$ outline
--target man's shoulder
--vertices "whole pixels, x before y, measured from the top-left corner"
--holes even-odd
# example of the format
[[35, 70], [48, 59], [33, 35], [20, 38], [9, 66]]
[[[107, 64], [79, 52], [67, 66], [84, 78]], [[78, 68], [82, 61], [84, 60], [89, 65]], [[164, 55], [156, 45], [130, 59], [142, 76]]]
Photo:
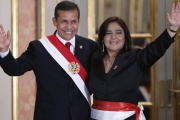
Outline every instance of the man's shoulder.
[[84, 41], [87, 43], [96, 44], [96, 42], [94, 40], [87, 38], [77, 35], [75, 37], [77, 40]]
[[29, 44], [39, 44], [41, 42], [38, 40], [32, 40], [32, 42], [31, 40]]
[[87, 38], [86, 38], [82, 36], [76, 34], [75, 37], [77, 39], [88, 40], [92, 40]]
[[35, 47], [36, 48], [37, 47], [38, 48], [43, 45], [41, 43], [39, 40], [32, 40], [31, 42], [30, 40], [29, 47]]

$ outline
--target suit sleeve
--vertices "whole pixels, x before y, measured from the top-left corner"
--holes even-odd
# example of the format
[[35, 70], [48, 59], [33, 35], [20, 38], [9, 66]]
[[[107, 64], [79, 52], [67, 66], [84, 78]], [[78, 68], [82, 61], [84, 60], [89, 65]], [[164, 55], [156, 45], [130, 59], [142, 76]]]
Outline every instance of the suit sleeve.
[[11, 51], [10, 51], [6, 57], [2, 58], [0, 58], [0, 64], [5, 73], [11, 76], [18, 76], [22, 75], [26, 72], [32, 70], [33, 70], [35, 56], [35, 52], [34, 47], [32, 41], [29, 45], [29, 47], [27, 49], [19, 58], [15, 59], [12, 54]]
[[149, 68], [159, 59], [164, 55], [166, 51], [174, 41], [174, 36], [172, 39], [169, 35], [166, 29], [157, 39], [148, 45], [144, 49], [139, 51], [137, 59], [139, 65], [141, 70], [143, 71]]

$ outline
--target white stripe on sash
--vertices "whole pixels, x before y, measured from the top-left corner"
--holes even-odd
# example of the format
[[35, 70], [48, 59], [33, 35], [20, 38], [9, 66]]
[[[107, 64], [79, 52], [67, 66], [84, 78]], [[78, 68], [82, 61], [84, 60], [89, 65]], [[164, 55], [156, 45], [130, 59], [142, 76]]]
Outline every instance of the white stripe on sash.
[[73, 74], [69, 72], [68, 67], [69, 63], [66, 59], [56, 48], [45, 36], [44, 38], [42, 38], [39, 40], [43, 45], [45, 48], [49, 53], [55, 60], [66, 72], [72, 79], [83, 95], [86, 99], [88, 101], [89, 105], [91, 105], [90, 101], [90, 97], [89, 92], [84, 82], [80, 76], [78, 75], [80, 74]]
[[[92, 108], [91, 109], [91, 118], [98, 120], [123, 120], [135, 114], [137, 112], [133, 111], [109, 111], [99, 110]], [[139, 117], [139, 120], [146, 120], [146, 119], [143, 112], [144, 108], [141, 104], [139, 107], [141, 109]]]
[[[135, 114], [135, 111], [109, 111], [99, 110], [92, 108], [91, 109], [91, 118], [98, 120], [122, 120], [126, 119]], [[141, 112], [140, 113], [139, 120], [146, 120], [146, 119], [143, 112], [144, 109], [142, 105], [140, 105]]]
[[135, 115], [135, 111], [107, 111], [99, 110], [91, 108], [91, 118], [98, 120], [123, 120], [133, 115], [134, 113]]

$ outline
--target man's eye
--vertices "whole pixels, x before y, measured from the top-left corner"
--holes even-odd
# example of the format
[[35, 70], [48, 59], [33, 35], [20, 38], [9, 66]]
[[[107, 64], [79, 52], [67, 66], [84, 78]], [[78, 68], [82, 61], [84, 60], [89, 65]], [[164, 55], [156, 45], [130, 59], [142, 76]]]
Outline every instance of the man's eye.
[[65, 23], [67, 21], [63, 20], [62, 19], [62, 23]]
[[73, 19], [72, 23], [76, 23], [75, 19], [74, 21]]

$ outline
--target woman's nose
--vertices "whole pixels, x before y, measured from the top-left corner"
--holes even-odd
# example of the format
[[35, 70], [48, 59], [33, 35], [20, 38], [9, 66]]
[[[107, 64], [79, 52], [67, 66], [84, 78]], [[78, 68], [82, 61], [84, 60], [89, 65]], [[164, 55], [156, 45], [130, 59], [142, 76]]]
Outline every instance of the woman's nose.
[[112, 33], [111, 36], [112, 39], [115, 39], [116, 38], [116, 34]]

